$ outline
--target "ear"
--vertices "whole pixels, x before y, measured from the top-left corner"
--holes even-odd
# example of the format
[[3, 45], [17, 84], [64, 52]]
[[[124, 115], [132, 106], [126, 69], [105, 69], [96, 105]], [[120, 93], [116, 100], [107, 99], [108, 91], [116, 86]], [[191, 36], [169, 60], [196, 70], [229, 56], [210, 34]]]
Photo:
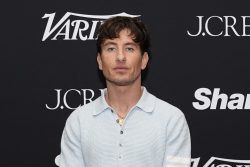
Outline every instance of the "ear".
[[146, 67], [149, 60], [149, 57], [147, 52], [144, 52], [144, 53], [142, 57], [141, 69], [144, 70]]
[[97, 57], [97, 61], [99, 69], [102, 70], [102, 62], [100, 53], [98, 53]]

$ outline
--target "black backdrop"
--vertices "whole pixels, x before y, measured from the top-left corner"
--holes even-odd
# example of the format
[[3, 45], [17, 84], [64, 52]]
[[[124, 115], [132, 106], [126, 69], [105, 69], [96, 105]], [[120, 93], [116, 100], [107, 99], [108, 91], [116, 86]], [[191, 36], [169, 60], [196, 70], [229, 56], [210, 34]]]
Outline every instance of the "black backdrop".
[[[216, 109], [197, 110], [191, 103], [198, 102], [193, 93], [200, 88], [207, 88], [212, 91], [216, 88], [220, 88], [220, 92], [229, 96], [236, 93], [240, 93], [246, 97], [250, 92], [250, 57], [249, 36], [242, 36], [244, 27], [241, 16], [250, 16], [250, 2], [246, 0], [242, 1], [215, 0], [171, 1], [156, 0], [152, 1], [133, 0], [119, 1], [109, 0], [103, 1], [89, 0], [56, 1], [44, 0], [42, 1], [26, 1], [6, 2], [2, 5], [1, 36], [2, 53], [1, 58], [1, 89], [1, 166], [45, 167], [56, 167], [55, 158], [60, 152], [60, 140], [66, 119], [73, 110], [61, 103], [64, 108], [50, 109], [45, 106], [55, 107], [58, 100], [56, 95], [57, 91], [61, 93], [63, 102], [63, 96], [68, 91], [66, 102], [69, 106], [74, 107], [84, 103], [84, 90], [88, 99], [92, 96], [91, 91], [95, 94], [94, 98], [98, 96], [103, 85], [99, 80], [98, 72], [96, 64], [96, 57], [95, 40], [81, 41], [77, 35], [78, 40], [65, 40], [63, 35], [59, 35], [57, 40], [51, 40], [60, 29], [63, 24], [46, 40], [42, 41], [43, 36], [48, 22], [48, 18], [41, 18], [46, 14], [55, 13], [52, 28], [68, 12], [73, 12], [78, 14], [101, 15], [110, 15], [124, 12], [134, 15], [141, 15], [140, 17], [148, 26], [152, 40], [150, 68], [144, 84], [150, 92], [176, 106], [184, 112], [190, 128], [192, 141], [192, 158], [200, 158], [198, 166], [203, 166], [212, 157], [224, 158], [213, 164], [229, 164], [233, 167], [237, 164], [250, 164], [250, 113], [249, 109], [220, 109], [220, 102]], [[206, 32], [205, 36], [200, 35], [195, 37], [188, 35], [187, 30], [194, 34], [198, 31], [198, 16], [202, 16], [205, 20], [213, 16], [209, 22], [208, 27], [211, 32], [218, 34], [223, 31], [221, 36], [211, 36]], [[225, 16], [231, 16], [230, 25], [235, 17], [235, 28], [240, 37], [233, 30], [229, 29], [229, 36], [225, 36]], [[82, 19], [91, 23], [91, 20], [102, 20], [73, 16], [70, 21]], [[245, 26], [246, 34], [250, 34], [250, 27]], [[240, 163], [234, 160], [249, 160]], [[70, 34], [75, 29], [71, 25]], [[245, 24], [250, 24], [249, 17]]]

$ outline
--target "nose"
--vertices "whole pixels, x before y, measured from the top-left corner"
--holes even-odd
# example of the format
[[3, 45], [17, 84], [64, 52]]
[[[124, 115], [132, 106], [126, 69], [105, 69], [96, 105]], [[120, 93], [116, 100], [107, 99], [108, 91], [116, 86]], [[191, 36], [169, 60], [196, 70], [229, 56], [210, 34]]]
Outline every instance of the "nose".
[[126, 60], [126, 58], [125, 54], [121, 51], [119, 51], [117, 55], [117, 61], [121, 61], [122, 62]]

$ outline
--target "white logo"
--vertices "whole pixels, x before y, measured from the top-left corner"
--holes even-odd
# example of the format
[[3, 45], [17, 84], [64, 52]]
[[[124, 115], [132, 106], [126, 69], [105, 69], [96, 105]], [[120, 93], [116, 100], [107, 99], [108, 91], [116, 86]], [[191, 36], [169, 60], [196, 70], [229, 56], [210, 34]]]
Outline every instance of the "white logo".
[[211, 90], [207, 88], [200, 88], [196, 90], [194, 95], [195, 97], [199, 102], [194, 102], [192, 103], [194, 108], [198, 110], [204, 110], [209, 108], [213, 110], [217, 109], [219, 100], [220, 102], [220, 103], [219, 109], [227, 109], [231, 110], [244, 109], [250, 109], [250, 94], [247, 94], [245, 97], [244, 95], [239, 93], [231, 94], [230, 96], [224, 93], [220, 93], [220, 88], [214, 88], [213, 92], [211, 92]]
[[[205, 167], [250, 167], [250, 160], [242, 160], [228, 159], [222, 158], [212, 157], [205, 163], [206, 164], [202, 166]], [[191, 167], [198, 167], [200, 159], [201, 158], [193, 158], [191, 161]], [[60, 155], [58, 155], [55, 159], [55, 163], [58, 167], [59, 165], [60, 159]]]
[[[63, 91], [62, 89], [54, 89], [56, 93], [56, 105], [51, 105], [45, 104], [46, 108], [50, 110], [64, 109], [65, 108], [73, 110], [92, 101], [97, 93], [97, 91], [95, 94], [95, 91], [91, 89], [83, 89], [79, 90], [75, 89], [71, 89]], [[99, 89], [98, 94], [99, 92], [99, 96], [102, 93], [103, 89]], [[74, 101], [78, 101], [79, 99], [79, 104], [72, 105], [74, 104]], [[70, 97], [73, 99], [74, 96], [74, 100], [72, 100], [69, 98]]]
[[52, 28], [52, 26], [55, 17], [55, 13], [47, 14], [46, 14], [41, 18], [43, 19], [47, 18], [48, 19], [47, 23], [42, 40], [43, 41], [47, 40], [50, 37], [51, 40], [59, 40], [56, 38], [60, 37], [64, 40], [77, 40], [79, 39], [83, 41], [90, 40], [95, 40], [96, 38], [96, 28], [102, 24], [103, 20], [113, 17], [117, 16], [138, 17], [141, 15], [131, 15], [123, 12], [123, 13], [111, 15], [90, 15], [67, 12]]
[[[211, 157], [205, 164], [205, 165], [202, 166], [205, 167], [249, 167], [250, 165], [250, 160], [242, 160], [228, 159], [215, 157]], [[191, 167], [198, 167], [199, 162], [200, 158], [196, 158], [191, 160], [192, 163]]]
[[[200, 35], [204, 36], [207, 35], [215, 37], [218, 36], [224, 36], [228, 37], [233, 36], [250, 36], [250, 34], [247, 34], [247, 29], [248, 27], [250, 31], [250, 24], [249, 24], [247, 24], [247, 19], [249, 23], [250, 19], [250, 16], [242, 16], [239, 18], [237, 18], [233, 16], [211, 16], [207, 18], [204, 18], [204, 16], [196, 16], [198, 19], [198, 32], [194, 33], [191, 33], [188, 29], [187, 34], [190, 36], [195, 37]], [[220, 30], [218, 31], [217, 29], [215, 33], [215, 30], [211, 31], [211, 27], [217, 27], [215, 28]], [[240, 29], [234, 28], [236, 27], [241, 27]], [[204, 27], [204, 31], [203, 29]]]

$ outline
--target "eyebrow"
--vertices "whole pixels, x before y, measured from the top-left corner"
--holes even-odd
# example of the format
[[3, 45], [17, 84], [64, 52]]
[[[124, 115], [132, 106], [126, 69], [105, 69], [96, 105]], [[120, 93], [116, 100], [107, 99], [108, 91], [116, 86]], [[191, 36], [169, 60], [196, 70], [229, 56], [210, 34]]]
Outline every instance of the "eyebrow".
[[129, 45], [138, 46], [138, 44], [133, 42], [128, 42], [126, 43], [125, 44], [125, 45]]
[[114, 42], [110, 41], [108, 42], [104, 42], [103, 46], [112, 45], [118, 45]]
[[[105, 43], [104, 42], [103, 46], [112, 45], [117, 45], [117, 43], [110, 41]], [[133, 42], [128, 42], [123, 45], [129, 45], [138, 46], [138, 44]]]

